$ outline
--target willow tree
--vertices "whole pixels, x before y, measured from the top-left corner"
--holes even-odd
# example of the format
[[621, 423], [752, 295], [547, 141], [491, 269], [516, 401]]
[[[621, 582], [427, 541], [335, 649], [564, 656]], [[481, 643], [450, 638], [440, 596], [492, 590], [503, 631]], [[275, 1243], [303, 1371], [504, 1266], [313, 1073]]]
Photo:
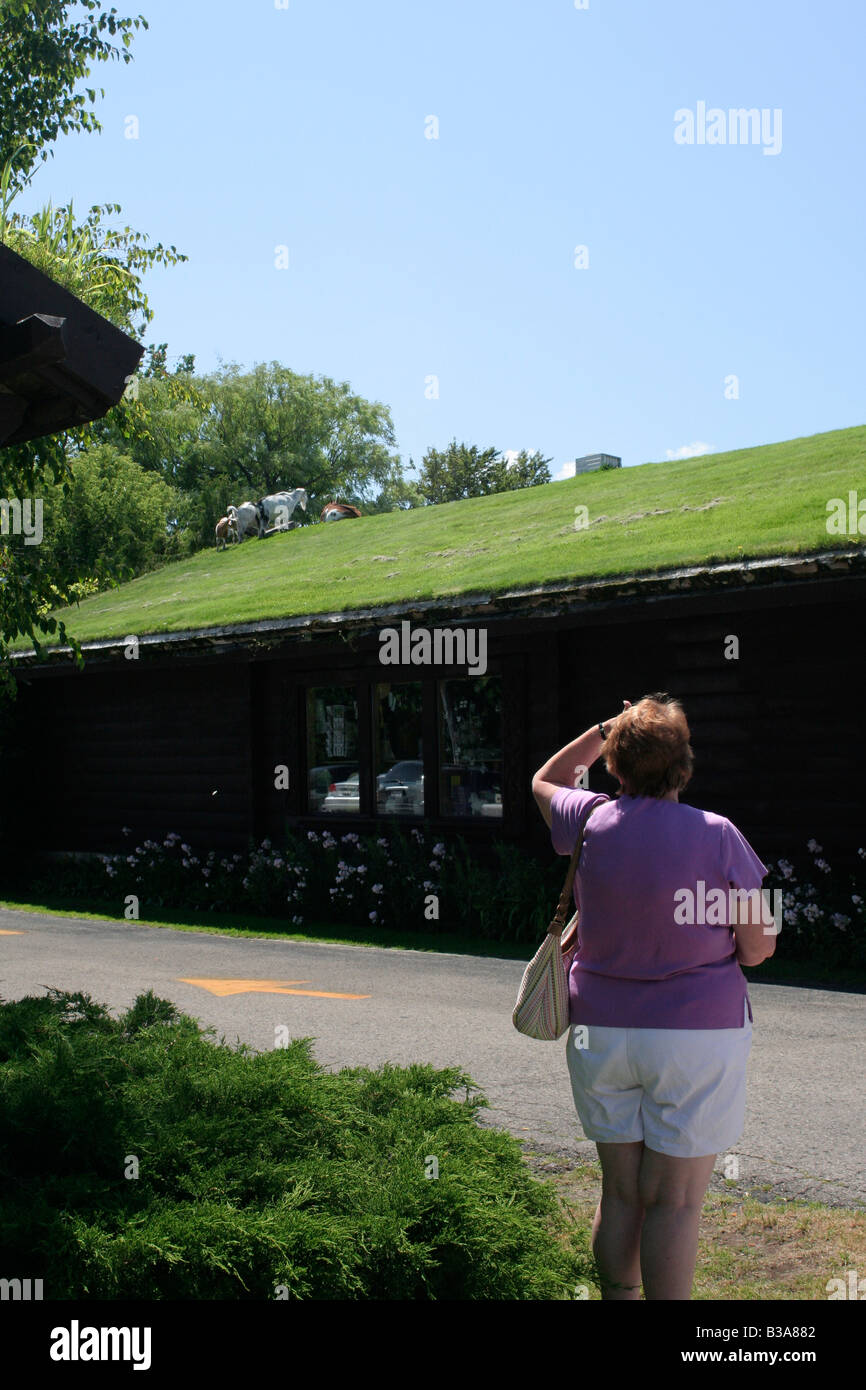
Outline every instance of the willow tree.
[[307, 513], [295, 512], [295, 520], [314, 521], [325, 502], [343, 499], [365, 512], [417, 505], [413, 487], [403, 477], [389, 407], [354, 393], [347, 382], [297, 373], [274, 360], [245, 371], [235, 363], [223, 366], [219, 371], [194, 381], [208, 403], [198, 438], [188, 444], [170, 479], [186, 496], [189, 510], [186, 522], [200, 544], [212, 544], [213, 525], [229, 502], [238, 503], [285, 489], [305, 487], [310, 501]]

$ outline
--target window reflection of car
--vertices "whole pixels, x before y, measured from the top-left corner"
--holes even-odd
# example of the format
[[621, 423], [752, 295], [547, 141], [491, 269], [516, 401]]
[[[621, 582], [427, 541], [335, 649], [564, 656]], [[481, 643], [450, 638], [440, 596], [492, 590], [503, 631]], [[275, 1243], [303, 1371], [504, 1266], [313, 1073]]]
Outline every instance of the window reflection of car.
[[323, 813], [358, 813], [360, 809], [359, 774], [357, 771], [350, 777], [337, 783], [328, 791], [320, 808]]
[[480, 816], [488, 818], [501, 818], [503, 813], [502, 794], [502, 770], [456, 765], [443, 765], [442, 770], [442, 786], [446, 803], [450, 801], [450, 814]]
[[354, 775], [357, 781], [358, 763], [346, 762], [316, 767], [309, 770], [308, 779], [308, 794], [309, 808], [313, 813], [322, 810], [324, 801], [336, 792], [337, 784], [347, 782]]
[[424, 808], [423, 779], [423, 762], [419, 760], [403, 760], [396, 763], [388, 771], [377, 778], [377, 806], [381, 814], [403, 814], [422, 815]]

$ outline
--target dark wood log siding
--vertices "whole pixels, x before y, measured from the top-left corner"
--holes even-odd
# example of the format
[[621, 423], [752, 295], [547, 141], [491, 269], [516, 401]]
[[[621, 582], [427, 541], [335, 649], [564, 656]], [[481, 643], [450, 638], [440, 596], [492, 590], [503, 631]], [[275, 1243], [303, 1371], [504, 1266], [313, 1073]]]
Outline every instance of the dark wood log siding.
[[[560, 635], [560, 745], [594, 721], [617, 713], [622, 701], [663, 689], [681, 699], [691, 728], [696, 770], [682, 801], [729, 816], [765, 859], [802, 851], [811, 837], [851, 858], [866, 839], [863, 790], [864, 744], [861, 700], [862, 676], [855, 682], [855, 665], [862, 666], [863, 601], [809, 602], [790, 593], [786, 604], [761, 612], [745, 602], [737, 609], [691, 617], [680, 609], [667, 615], [662, 604], [648, 609], [642, 626], [595, 627]], [[611, 792], [617, 787], [600, 762], [589, 777], [591, 788]], [[739, 637], [739, 659], [725, 659], [726, 638]]]
[[149, 669], [132, 660], [116, 671], [95, 670], [34, 682], [18, 695], [29, 707], [39, 812], [33, 831], [42, 848], [115, 851], [148, 838], [161, 840], [172, 830], [198, 848], [237, 849], [247, 846], [252, 806], [249, 746], [250, 668], [241, 664], [199, 669]]
[[[425, 707], [425, 785], [431, 786], [427, 818], [441, 830], [454, 829], [480, 849], [499, 836], [549, 855], [549, 835], [530, 795], [530, 776], [556, 749], [596, 720], [616, 713], [623, 699], [664, 688], [682, 699], [691, 725], [697, 765], [685, 801], [730, 816], [765, 859], [801, 850], [812, 835], [830, 851], [851, 858], [866, 839], [862, 806], [863, 748], [862, 682], [853, 675], [862, 662], [864, 581], [850, 579], [586, 606], [580, 612], [493, 617], [488, 624], [489, 670], [504, 680], [505, 817], [502, 822], [446, 821], [435, 814], [435, 671], [381, 667], [376, 637], [291, 637], [272, 650], [237, 648], [230, 653], [144, 652], [139, 662], [91, 663], [84, 673], [34, 668], [21, 673], [19, 721], [29, 770], [17, 802], [21, 839], [47, 848], [112, 850], [175, 830], [200, 849], [245, 849], [250, 837], [278, 839], [288, 828], [322, 827], [323, 818], [306, 816], [306, 691], [311, 685], [346, 683], [369, 693], [376, 681], [406, 678], [430, 682]], [[372, 830], [384, 822], [367, 816], [327, 819], [333, 830]], [[591, 775], [591, 787], [611, 792], [615, 785], [599, 763]], [[739, 660], [724, 659], [725, 638], [732, 633], [740, 640]], [[275, 788], [275, 768], [285, 763], [291, 772], [288, 790]], [[369, 730], [372, 708], [361, 723]]]

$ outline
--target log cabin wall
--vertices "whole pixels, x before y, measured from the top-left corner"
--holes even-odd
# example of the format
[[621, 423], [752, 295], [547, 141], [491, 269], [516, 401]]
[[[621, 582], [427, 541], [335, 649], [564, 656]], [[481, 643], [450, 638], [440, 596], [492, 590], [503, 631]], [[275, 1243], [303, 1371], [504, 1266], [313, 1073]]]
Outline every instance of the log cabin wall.
[[[647, 605], [641, 624], [596, 623], [560, 637], [560, 736], [562, 745], [598, 718], [613, 716], [622, 700], [665, 689], [682, 701], [691, 729], [696, 769], [682, 801], [729, 817], [765, 859], [802, 851], [811, 837], [851, 860], [866, 840], [863, 787], [866, 746], [855, 670], [862, 662], [863, 596], [828, 587], [727, 597], [705, 612], [696, 614], [675, 598]], [[590, 775], [591, 788], [611, 793], [616, 786], [600, 762]], [[731, 637], [739, 639], [739, 658], [725, 658]]]
[[[852, 676], [862, 648], [864, 580], [860, 576], [713, 593], [680, 593], [581, 606], [577, 611], [494, 612], [475, 621], [487, 625], [489, 671], [503, 676], [503, 819], [452, 822], [436, 815], [436, 699], [428, 697], [424, 728], [426, 819], [441, 832], [458, 831], [482, 853], [496, 836], [549, 856], [549, 836], [530, 794], [530, 776], [551, 754], [589, 725], [617, 713], [622, 701], [662, 688], [682, 699], [691, 727], [697, 767], [683, 800], [730, 817], [766, 859], [803, 849], [809, 837], [851, 860], [864, 840], [862, 702]], [[154, 648], [135, 662], [99, 654], [81, 674], [59, 666], [20, 669], [15, 746], [3, 749], [4, 773], [17, 757], [15, 819], [21, 845], [110, 852], [175, 831], [200, 850], [245, 850], [251, 837], [278, 840], [287, 828], [330, 827], [363, 833], [382, 827], [382, 818], [306, 814], [305, 700], [309, 686], [355, 683], [363, 703], [377, 682], [410, 679], [433, 683], [443, 669], [382, 667], [375, 630], [360, 634], [284, 635], [270, 644], [240, 636], [223, 651]], [[612, 793], [615, 785], [598, 763], [589, 786]], [[275, 769], [289, 768], [289, 788], [276, 788]], [[724, 656], [729, 637], [739, 639], [739, 659]], [[427, 615], [427, 626], [449, 619]]]
[[245, 848], [252, 810], [252, 774], [249, 755], [249, 667], [243, 663], [197, 669], [121, 661], [115, 670], [98, 669], [40, 679], [19, 688], [18, 703], [23, 706], [30, 773], [23, 789], [22, 819], [29, 833], [43, 849], [115, 852], [174, 831], [194, 845], [223, 850]]

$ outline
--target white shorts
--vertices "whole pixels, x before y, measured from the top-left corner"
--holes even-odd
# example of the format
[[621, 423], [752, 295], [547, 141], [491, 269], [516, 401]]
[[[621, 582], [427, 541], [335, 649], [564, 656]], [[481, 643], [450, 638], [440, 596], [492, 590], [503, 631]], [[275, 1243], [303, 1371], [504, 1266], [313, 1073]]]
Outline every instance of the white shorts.
[[700, 1030], [653, 1029], [570, 1025], [566, 1052], [576, 1109], [587, 1139], [607, 1143], [644, 1141], [648, 1149], [671, 1156], [698, 1157], [727, 1151], [740, 1139], [745, 1125], [746, 1065], [752, 1041], [752, 1027], [746, 1002], [743, 1028]]

